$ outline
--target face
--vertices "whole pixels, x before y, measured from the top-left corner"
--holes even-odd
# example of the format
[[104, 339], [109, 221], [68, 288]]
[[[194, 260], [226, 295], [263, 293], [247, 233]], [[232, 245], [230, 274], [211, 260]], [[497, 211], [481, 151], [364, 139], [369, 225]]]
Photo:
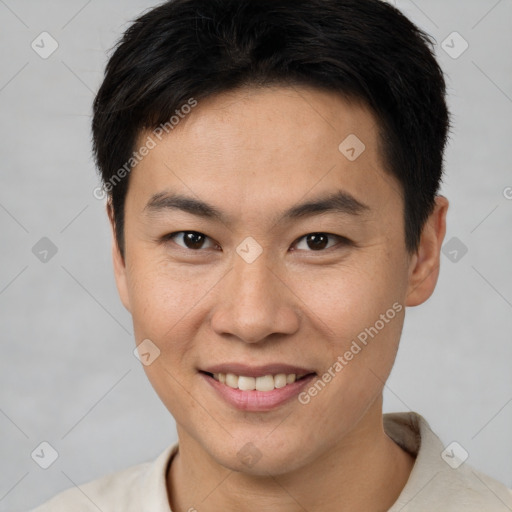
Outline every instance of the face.
[[[125, 207], [125, 261], [114, 247], [115, 275], [122, 301], [132, 314], [137, 345], [145, 340], [153, 361], [144, 368], [152, 385], [176, 421], [180, 438], [203, 450], [209, 459], [228, 468], [255, 474], [279, 474], [301, 467], [342, 446], [373, 411], [380, 408], [380, 398], [397, 350], [406, 305], [425, 300], [431, 292], [413, 282], [422, 258], [405, 251], [403, 202], [400, 184], [385, 171], [379, 148], [376, 118], [361, 105], [344, 101], [336, 95], [307, 88], [243, 89], [202, 101], [174, 130], [164, 137], [132, 171]], [[262, 459], [256, 464], [247, 464], [247, 456]], [[231, 373], [227, 385], [220, 374]], [[140, 136], [142, 146], [150, 132]], [[237, 388], [259, 386], [255, 391]]]

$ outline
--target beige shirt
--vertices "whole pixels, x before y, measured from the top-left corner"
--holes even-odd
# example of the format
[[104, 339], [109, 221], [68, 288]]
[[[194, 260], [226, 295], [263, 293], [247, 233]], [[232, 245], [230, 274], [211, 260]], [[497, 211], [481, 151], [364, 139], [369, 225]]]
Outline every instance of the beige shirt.
[[[417, 458], [407, 483], [399, 497], [388, 512], [512, 512], [512, 491], [497, 481], [475, 470], [465, 462], [461, 463], [465, 453], [456, 445], [449, 445], [446, 450], [441, 441], [432, 431], [423, 417], [413, 412], [384, 414], [384, 427], [387, 434], [404, 449]], [[119, 512], [171, 512], [166, 485], [167, 468], [178, 447], [178, 443], [170, 446], [152, 462], [143, 463], [62, 492], [32, 512]]]

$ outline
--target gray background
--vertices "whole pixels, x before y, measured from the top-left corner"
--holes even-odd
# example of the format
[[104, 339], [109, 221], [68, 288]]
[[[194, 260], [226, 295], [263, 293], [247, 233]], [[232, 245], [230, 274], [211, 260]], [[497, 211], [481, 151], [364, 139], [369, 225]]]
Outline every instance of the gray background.
[[[173, 419], [153, 392], [133, 351], [132, 321], [117, 297], [110, 258], [110, 234], [103, 203], [91, 194], [98, 183], [90, 152], [90, 115], [92, 98], [100, 83], [106, 61], [106, 53], [134, 17], [155, 1], [69, 1], [0, 0], [0, 146], [1, 150], [0, 225], [2, 240], [0, 247], [0, 511], [25, 511], [66, 488], [154, 457], [177, 438]], [[469, 463], [512, 487], [512, 257], [512, 199], [512, 170], [512, 62], [512, 0], [433, 1], [403, 0], [397, 5], [415, 22], [436, 38], [438, 58], [447, 74], [454, 128], [446, 157], [447, 176], [442, 191], [451, 200], [447, 241], [455, 237], [469, 249], [457, 262], [443, 255], [439, 284], [433, 297], [423, 306], [408, 310], [398, 359], [385, 391], [385, 411], [416, 410], [425, 416], [446, 445], [455, 440], [469, 452]], [[60, 454], [54, 465], [43, 471], [30, 456], [42, 441], [48, 441]], [[48, 31], [60, 46], [48, 59], [42, 59], [30, 46], [42, 31]], [[455, 30], [469, 43], [469, 48], [455, 60], [445, 52], [441, 43]], [[44, 264], [31, 249], [43, 237], [48, 237], [59, 251]], [[448, 38], [451, 53], [461, 51], [461, 40]]]

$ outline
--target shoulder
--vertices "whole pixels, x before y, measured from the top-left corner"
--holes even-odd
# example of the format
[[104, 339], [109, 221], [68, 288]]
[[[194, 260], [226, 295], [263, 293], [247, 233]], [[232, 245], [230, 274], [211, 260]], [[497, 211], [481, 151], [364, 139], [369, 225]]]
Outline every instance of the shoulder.
[[493, 478], [477, 470], [468, 464], [464, 464], [453, 480], [455, 489], [463, 502], [467, 499], [469, 506], [464, 510], [473, 511], [487, 510], [489, 511], [504, 512], [512, 510], [512, 490]]
[[446, 447], [420, 414], [412, 413], [397, 413], [384, 415], [384, 423], [387, 434], [404, 449], [417, 458], [407, 483], [390, 512], [400, 511], [405, 512], [429, 512], [433, 510], [475, 512], [484, 510], [488, 512], [506, 512], [512, 510], [512, 491], [496, 480], [474, 469], [467, 461], [468, 455], [464, 448], [458, 443], [450, 443]]
[[[427, 505], [437, 510], [475, 512], [510, 512], [512, 508], [512, 491], [500, 482], [478, 471], [469, 464], [465, 463], [457, 469], [447, 468], [435, 473], [426, 488], [423, 497], [417, 499], [418, 503], [422, 503], [424, 508], [418, 508], [419, 511], [426, 510]], [[405, 508], [404, 512], [408, 510], [417, 510]]]
[[101, 510], [105, 512], [111, 510], [111, 503], [117, 503], [119, 510], [125, 510], [126, 505], [138, 499], [137, 495], [138, 483], [150, 465], [150, 463], [143, 463], [83, 484], [68, 489], [58, 494], [31, 512], [67, 512], [71, 510], [78, 510], [85, 512]]
[[147, 506], [155, 504], [154, 510], [161, 510], [160, 504], [167, 504], [166, 477], [166, 470], [168, 463], [177, 449], [177, 444], [170, 446], [153, 461], [142, 463], [82, 484], [77, 485], [58, 494], [45, 503], [29, 512], [68, 512], [73, 509], [82, 512], [99, 512], [117, 512], [121, 510], [125, 512], [135, 511], [140, 512]]

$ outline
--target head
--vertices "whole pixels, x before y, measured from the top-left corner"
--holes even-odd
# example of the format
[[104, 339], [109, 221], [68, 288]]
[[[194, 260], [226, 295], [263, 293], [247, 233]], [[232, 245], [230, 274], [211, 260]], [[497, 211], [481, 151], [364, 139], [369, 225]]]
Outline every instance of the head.
[[[230, 468], [279, 473], [318, 457], [352, 432], [363, 417], [380, 403], [383, 385], [394, 363], [406, 307], [423, 303], [433, 292], [438, 274], [440, 247], [445, 231], [446, 200], [437, 195], [442, 175], [443, 154], [449, 125], [444, 80], [427, 36], [389, 4], [372, 0], [174, 0], [147, 12], [128, 29], [108, 62], [105, 78], [94, 103], [93, 134], [95, 156], [108, 197], [107, 207], [114, 234], [114, 267], [121, 300], [133, 316], [136, 344], [149, 339], [160, 355], [145, 369], [154, 388], [177, 421], [178, 428], [217, 461]], [[276, 363], [298, 366], [314, 375], [301, 397], [265, 411], [243, 411], [221, 400], [208, 381], [207, 371], [224, 363], [258, 366]], [[260, 466], [244, 467], [237, 452], [250, 441], [265, 455]], [[317, 417], [328, 418], [320, 426]]]

